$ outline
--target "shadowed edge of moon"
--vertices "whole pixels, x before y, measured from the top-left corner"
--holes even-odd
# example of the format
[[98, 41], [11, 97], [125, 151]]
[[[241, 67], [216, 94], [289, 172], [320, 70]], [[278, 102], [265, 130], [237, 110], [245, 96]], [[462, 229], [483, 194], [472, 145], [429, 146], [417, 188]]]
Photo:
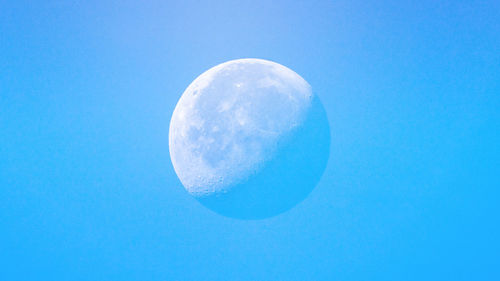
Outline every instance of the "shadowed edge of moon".
[[262, 165], [261, 169], [242, 182], [237, 184], [224, 193], [216, 193], [195, 198], [203, 205], [219, 214], [230, 217], [242, 219], [261, 219], [274, 216], [288, 210], [306, 198], [318, 183], [325, 169], [329, 157], [330, 145], [330, 130], [325, 110], [318, 97], [314, 94], [312, 104], [305, 120], [294, 132], [279, 144], [277, 150], [271, 159]]

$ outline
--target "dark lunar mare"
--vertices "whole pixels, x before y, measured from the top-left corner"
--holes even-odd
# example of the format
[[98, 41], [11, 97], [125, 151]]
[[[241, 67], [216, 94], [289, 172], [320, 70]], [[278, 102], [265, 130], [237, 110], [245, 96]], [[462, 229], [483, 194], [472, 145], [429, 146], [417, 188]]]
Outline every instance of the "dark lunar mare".
[[279, 144], [279, 148], [271, 160], [267, 162], [257, 171], [243, 182], [237, 184], [226, 193], [220, 193], [197, 198], [203, 205], [220, 214], [231, 217], [243, 219], [262, 219], [279, 214], [291, 208], [304, 199], [313, 189], [319, 181], [325, 169], [329, 157], [330, 137], [330, 131], [326, 113], [319, 99], [314, 95], [311, 107], [303, 124], [294, 131]]

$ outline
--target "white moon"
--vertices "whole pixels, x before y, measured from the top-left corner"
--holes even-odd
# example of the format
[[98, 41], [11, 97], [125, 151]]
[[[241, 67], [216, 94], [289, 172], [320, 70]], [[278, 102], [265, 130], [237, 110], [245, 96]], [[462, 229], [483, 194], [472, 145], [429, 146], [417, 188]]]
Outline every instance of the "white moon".
[[241, 218], [263, 218], [285, 211], [303, 199], [312, 189], [323, 172], [329, 152], [329, 129], [323, 107], [307, 82], [295, 72], [284, 66], [270, 61], [258, 59], [239, 59], [220, 64], [206, 71], [191, 83], [181, 97], [175, 109], [170, 123], [169, 138], [169, 146], [171, 158], [175, 171], [186, 190], [206, 206], [221, 214]]

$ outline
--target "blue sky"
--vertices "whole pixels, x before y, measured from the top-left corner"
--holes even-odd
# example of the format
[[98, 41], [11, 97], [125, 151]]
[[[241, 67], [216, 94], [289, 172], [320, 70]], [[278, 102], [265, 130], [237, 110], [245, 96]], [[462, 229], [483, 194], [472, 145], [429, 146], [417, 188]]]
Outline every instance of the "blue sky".
[[[499, 202], [500, 40], [500, 3], [496, 1], [0, 1], [0, 280], [494, 280], [500, 278]], [[215, 214], [201, 205], [184, 190], [171, 166], [168, 150], [168, 125], [176, 102], [189, 83], [206, 69], [227, 60], [254, 57], [275, 61], [293, 69], [309, 82], [325, 107], [331, 127], [330, 160], [320, 183], [304, 201], [284, 214], [269, 219], [253, 221], [231, 219]]]

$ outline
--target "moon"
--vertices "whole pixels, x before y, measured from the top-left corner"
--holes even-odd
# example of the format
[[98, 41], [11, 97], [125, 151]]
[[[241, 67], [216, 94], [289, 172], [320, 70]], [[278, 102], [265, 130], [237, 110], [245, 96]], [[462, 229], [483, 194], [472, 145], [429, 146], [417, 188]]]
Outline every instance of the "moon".
[[321, 178], [329, 158], [330, 132], [325, 111], [318, 97], [314, 94], [310, 85], [299, 75], [287, 67], [271, 61], [259, 59], [239, 59], [223, 63], [204, 72], [189, 85], [180, 98], [171, 117], [169, 132], [169, 152], [174, 169], [180, 181], [187, 191], [206, 207], [224, 216], [243, 219], [262, 219], [285, 212], [306, 198]]

